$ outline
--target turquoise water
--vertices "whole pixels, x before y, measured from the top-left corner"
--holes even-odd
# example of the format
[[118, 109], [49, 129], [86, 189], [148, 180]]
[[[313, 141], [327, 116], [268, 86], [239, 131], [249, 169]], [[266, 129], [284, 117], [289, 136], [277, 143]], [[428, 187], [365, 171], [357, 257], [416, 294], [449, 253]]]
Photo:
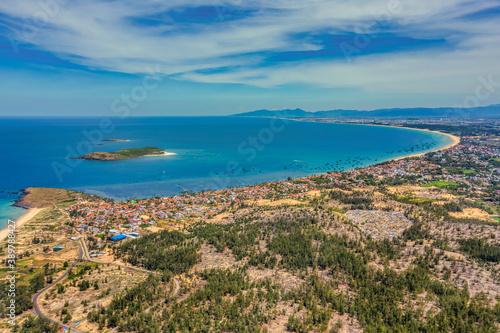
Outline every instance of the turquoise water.
[[[32, 186], [67, 188], [119, 199], [130, 197], [147, 197], [155, 195], [172, 195], [184, 190], [198, 191], [204, 189], [224, 188], [322, 173], [335, 170], [345, 170], [377, 163], [394, 158], [437, 149], [451, 143], [451, 138], [440, 134], [397, 128], [341, 124], [316, 123], [255, 118], [223, 117], [166, 117], [162, 118], [135, 118], [104, 120], [100, 118], [46, 118], [30, 119], [0, 118], [0, 131], [3, 135], [0, 155], [6, 157], [0, 165], [0, 217], [20, 215], [22, 210], [11, 208], [5, 203], [14, 200], [7, 194]], [[131, 160], [108, 162], [74, 160], [68, 158], [94, 151], [113, 151], [121, 149], [146, 146], [154, 146], [177, 154], [172, 156], [146, 157]], [[99, 140], [116, 138], [131, 140], [126, 142], [105, 142]]]
[[9, 219], [14, 221], [16, 220], [27, 212], [27, 210], [19, 207], [12, 206], [13, 201], [10, 197], [6, 198], [0, 199], [0, 230], [4, 228], [8, 223]]

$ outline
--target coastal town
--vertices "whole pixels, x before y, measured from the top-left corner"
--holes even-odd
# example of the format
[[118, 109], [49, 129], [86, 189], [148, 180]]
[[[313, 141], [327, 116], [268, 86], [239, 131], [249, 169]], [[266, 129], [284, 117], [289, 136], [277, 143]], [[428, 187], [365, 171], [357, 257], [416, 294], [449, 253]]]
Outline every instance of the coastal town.
[[[451, 280], [456, 286], [467, 287], [472, 296], [479, 297], [488, 291], [486, 298], [494, 302], [500, 295], [500, 267], [497, 261], [495, 240], [499, 238], [500, 164], [500, 145], [496, 135], [469, 130], [465, 135], [454, 132], [454, 143], [443, 149], [427, 153], [415, 150], [412, 156], [343, 171], [332, 170], [317, 175], [218, 190], [206, 190], [196, 193], [187, 191], [170, 197], [134, 198], [121, 201], [60, 189], [28, 189], [22, 199], [25, 206], [38, 207], [28, 225], [39, 226], [21, 235], [22, 262], [39, 263], [40, 267], [31, 274], [26, 265], [19, 268], [30, 287], [25, 293], [35, 292], [37, 311], [54, 320], [64, 329], [81, 332], [128, 330], [136, 324], [111, 318], [109, 312], [95, 311], [105, 304], [139, 291], [134, 286], [137, 282], [148, 283], [152, 276], [162, 276], [164, 297], [174, 297], [189, 314], [198, 308], [193, 298], [205, 282], [203, 275], [209, 269], [243, 269], [251, 281], [279, 281], [282, 295], [304, 283], [303, 276], [294, 269], [314, 266], [326, 267], [330, 253], [326, 242], [316, 250], [311, 246], [319, 231], [332, 242], [363, 242], [365, 247], [357, 248], [357, 252], [369, 251], [362, 258], [372, 258], [369, 265], [397, 270], [411, 269], [411, 262], [429, 251], [429, 245], [442, 257], [431, 259], [438, 264], [432, 273], [441, 281]], [[311, 330], [325, 331], [302, 315], [298, 308], [292, 307], [292, 312], [285, 315], [288, 321], [281, 324], [287, 331], [298, 332], [293, 318], [301, 318]], [[349, 319], [338, 319], [346, 330], [357, 330], [365, 324], [351, 313]], [[489, 258], [472, 251], [478, 246], [493, 249]], [[35, 279], [29, 277], [36, 272], [36, 276], [44, 275], [45, 282], [34, 287]], [[485, 235], [478, 245], [463, 243], [478, 235]], [[277, 320], [270, 317], [260, 322], [271, 329]], [[149, 306], [164, 307], [172, 311], [177, 308], [168, 304], [160, 305], [149, 300]], [[63, 276], [70, 257], [75, 259], [74, 266]], [[485, 258], [490, 262], [486, 267], [474, 258]], [[455, 258], [460, 258], [463, 268], [458, 272]], [[318, 261], [310, 260], [313, 251], [318, 251]], [[328, 274], [326, 281], [336, 276], [335, 270]], [[263, 280], [256, 277], [262, 274], [270, 276]], [[357, 288], [355, 284], [348, 287], [351, 292]], [[88, 293], [87, 286], [94, 286], [92, 292]], [[304, 237], [314, 237], [307, 242]]]
[[[284, 199], [307, 200], [317, 191], [347, 188], [374, 190], [382, 190], [394, 184], [411, 183], [416, 186], [445, 188], [472, 203], [480, 201], [482, 207], [490, 212], [493, 218], [499, 213], [495, 208], [500, 199], [500, 189], [496, 185], [500, 180], [500, 148], [496, 139], [488, 137], [464, 136], [459, 143], [448, 149], [421, 156], [396, 160], [362, 168], [341, 172], [336, 172], [284, 181], [268, 182], [256, 185], [222, 190], [209, 190], [198, 193], [189, 193], [168, 197], [116, 202], [96, 197], [78, 200], [76, 204], [66, 208], [78, 232], [100, 237], [143, 232], [152, 226], [171, 228], [179, 227], [200, 220], [209, 220], [222, 213], [265, 198], [274, 201]], [[394, 216], [378, 216], [372, 227], [363, 229], [377, 237], [395, 237], [411, 225], [404, 219], [405, 228], [400, 227], [379, 232], [378, 229], [394, 223]], [[354, 218], [352, 222], [359, 222], [359, 218]], [[349, 219], [353, 215], [346, 215]]]
[[0, 127], [0, 333], [500, 333], [500, 1], [325, 1], [203, 1], [25, 0], [0, 2], [0, 72], [1, 88]]

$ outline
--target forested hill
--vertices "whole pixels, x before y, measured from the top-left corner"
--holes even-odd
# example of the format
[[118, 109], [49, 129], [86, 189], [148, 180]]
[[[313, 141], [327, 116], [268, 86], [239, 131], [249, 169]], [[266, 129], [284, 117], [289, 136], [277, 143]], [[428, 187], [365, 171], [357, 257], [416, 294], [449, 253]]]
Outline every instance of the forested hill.
[[500, 118], [500, 104], [483, 107], [473, 108], [457, 108], [453, 107], [447, 108], [405, 108], [381, 109], [370, 111], [346, 110], [339, 109], [337, 110], [310, 112], [301, 109], [269, 110], [260, 110], [237, 114], [233, 116], [260, 117], [276, 117], [299, 118], [369, 118], [388, 117], [386, 118], [397, 117], [411, 117], [460, 118], [486, 118], [493, 119]]

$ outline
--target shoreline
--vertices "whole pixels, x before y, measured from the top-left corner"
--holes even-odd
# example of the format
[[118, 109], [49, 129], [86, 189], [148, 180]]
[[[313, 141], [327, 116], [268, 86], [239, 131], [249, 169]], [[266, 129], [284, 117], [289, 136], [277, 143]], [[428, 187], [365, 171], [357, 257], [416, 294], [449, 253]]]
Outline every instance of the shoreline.
[[177, 155], [177, 154], [172, 152], [168, 152], [164, 151], [163, 153], [159, 154], [151, 154], [142, 156], [142, 157], [146, 157], [163, 156], [168, 156]]
[[[391, 158], [385, 161], [375, 163], [361, 167], [361, 168], [365, 168], [385, 162], [395, 162], [400, 160], [418, 157], [434, 152], [443, 151], [451, 148], [459, 144], [460, 144], [460, 137], [447, 133], [432, 130], [415, 128], [400, 126], [396, 126], [372, 124], [357, 124], [337, 122], [321, 122], [323, 123], [368, 126], [374, 126], [394, 128], [399, 128], [418, 131], [430, 132], [446, 136], [452, 139], [451, 143], [441, 148], [424, 152], [395, 158]], [[33, 208], [29, 208], [29, 211], [19, 218], [16, 222], [16, 228], [19, 227], [37, 214], [37, 213], [43, 209]], [[145, 155], [141, 157], [148, 157], [157, 156], [155, 157], [177, 155], [176, 153], [164, 151], [162, 154], [155, 154]], [[8, 233], [8, 226], [7, 228], [0, 230], [0, 242], [4, 239]], [[316, 122], [307, 120], [283, 118], [284, 119], [295, 121], [310, 122]], [[305, 177], [310, 177], [319, 175], [323, 175], [326, 173], [320, 173], [316, 174], [302, 176]], [[279, 181], [286, 181], [284, 179]], [[262, 118], [268, 118], [267, 116]], [[21, 207], [27, 209], [27, 207]]]
[[428, 152], [415, 154], [407, 156], [394, 159], [394, 161], [398, 161], [399, 160], [408, 158], [419, 157], [432, 152], [437, 152], [446, 150], [454, 147], [460, 144], [460, 137], [456, 136], [452, 134], [436, 131], [425, 129], [418, 129], [406, 127], [390, 126], [387, 127], [402, 128], [409, 129], [418, 130], [426, 132], [430, 132], [447, 136], [453, 140], [453, 142], [439, 149], [433, 150]]
[[[15, 225], [15, 229], [16, 231], [23, 225], [34, 217], [41, 211], [44, 209], [42, 208], [30, 208], [26, 213], [16, 220]], [[1, 230], [0, 231], [0, 242], [2, 241], [8, 236], [9, 232], [9, 228], [7, 225], [7, 227]]]
[[[400, 128], [419, 131], [436, 133], [437, 134], [444, 135], [452, 139], [454, 141], [446, 146], [438, 149], [429, 151], [427, 152], [414, 154], [387, 160], [386, 162], [398, 161], [404, 159], [418, 157], [422, 156], [429, 153], [443, 151], [451, 148], [459, 144], [461, 139], [457, 136], [452, 134], [442, 132], [426, 129], [413, 128], [409, 127], [399, 126], [384, 125], [372, 124], [357, 124], [341, 122], [321, 122], [305, 120], [298, 119], [282, 118], [278, 119], [284, 119], [296, 121], [309, 122], [319, 123], [342, 124], [363, 126], [374, 126], [392, 128]], [[380, 163], [376, 163], [375, 165]]]

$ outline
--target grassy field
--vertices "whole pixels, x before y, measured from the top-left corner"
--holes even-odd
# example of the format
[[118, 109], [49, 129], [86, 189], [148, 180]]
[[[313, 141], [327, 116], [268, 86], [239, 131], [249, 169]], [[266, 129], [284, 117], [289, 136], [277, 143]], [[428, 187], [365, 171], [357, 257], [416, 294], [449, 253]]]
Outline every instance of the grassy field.
[[24, 190], [24, 195], [18, 199], [17, 204], [23, 207], [30, 208], [37, 208], [52, 207], [56, 204], [73, 204], [75, 197], [82, 196], [80, 193], [68, 190], [63, 189], [51, 188], [35, 188], [31, 187]]
[[491, 216], [491, 218], [499, 222], [500, 222], [500, 216]]
[[428, 184], [422, 185], [422, 187], [431, 187], [433, 186], [440, 187], [457, 186], [460, 184], [452, 182], [439, 181], [435, 181]]

